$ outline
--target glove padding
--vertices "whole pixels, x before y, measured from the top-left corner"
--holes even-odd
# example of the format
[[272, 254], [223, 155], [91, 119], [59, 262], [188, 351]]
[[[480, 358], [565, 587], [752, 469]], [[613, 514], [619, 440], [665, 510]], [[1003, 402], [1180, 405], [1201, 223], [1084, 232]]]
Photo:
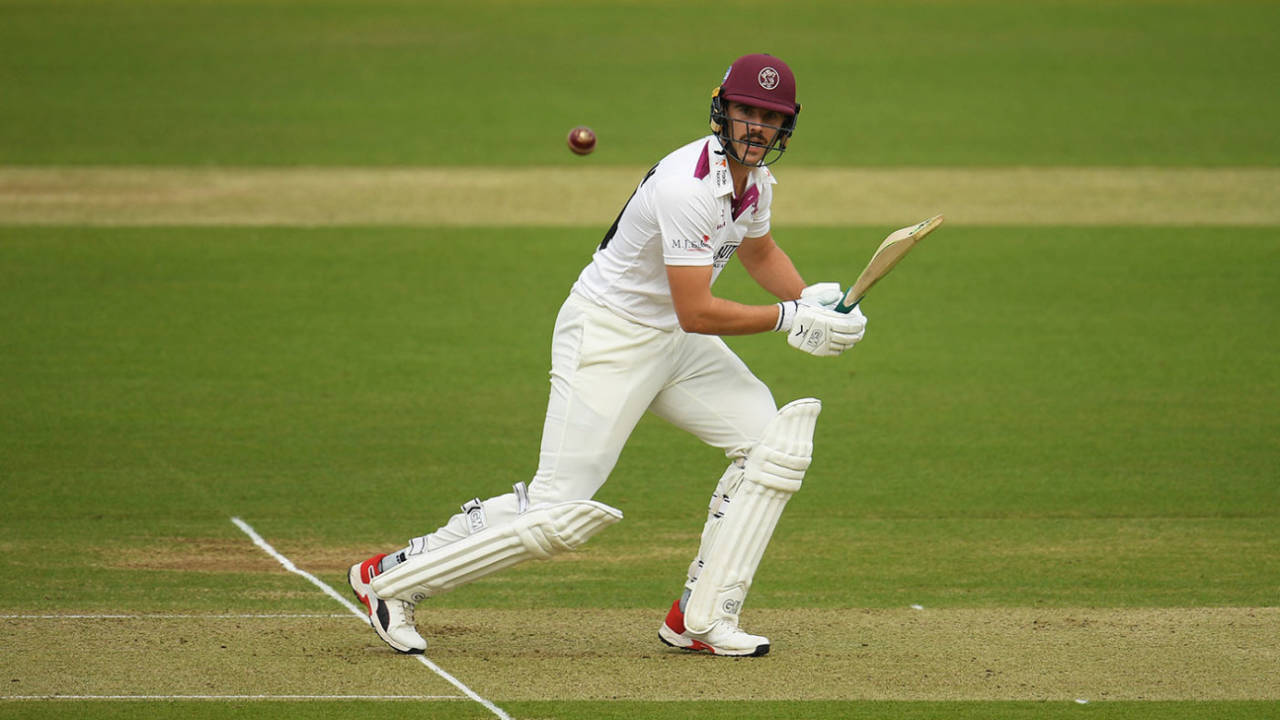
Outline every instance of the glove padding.
[[843, 298], [844, 292], [841, 288], [839, 283], [833, 282], [824, 282], [811, 285], [803, 289], [799, 299], [800, 303], [818, 306], [828, 310], [834, 310]]
[[864, 336], [867, 319], [858, 307], [846, 314], [801, 302], [797, 307], [795, 318], [787, 335], [788, 344], [798, 349], [819, 357], [837, 356], [851, 348]]
[[785, 301], [778, 303], [779, 313], [775, 331], [786, 332], [790, 330], [794, 322], [799, 305], [803, 304], [820, 307], [829, 310], [834, 310], [839, 304], [843, 298], [844, 293], [839, 284], [834, 282], [825, 282], [808, 286], [803, 289], [799, 299]]

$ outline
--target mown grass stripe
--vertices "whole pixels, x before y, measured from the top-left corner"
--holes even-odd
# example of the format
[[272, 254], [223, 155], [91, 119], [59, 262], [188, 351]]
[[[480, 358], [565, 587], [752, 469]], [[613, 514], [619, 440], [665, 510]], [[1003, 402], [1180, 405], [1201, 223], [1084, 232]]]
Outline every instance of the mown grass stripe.
[[[0, 167], [0, 225], [243, 225], [292, 226], [353, 225], [454, 226], [607, 226], [644, 172], [642, 168], [614, 167], [574, 169], [559, 167], [507, 168], [44, 168]], [[943, 211], [952, 225], [1203, 225], [1264, 226], [1280, 224], [1280, 168], [827, 168], [780, 168], [774, 221], [789, 226], [900, 225]]]
[[226, 613], [143, 613], [121, 614], [108, 613], [88, 614], [6, 614], [0, 615], [0, 619], [31, 620], [57, 620], [80, 619], [84, 620], [155, 619], [348, 619], [350, 615], [327, 613], [240, 613], [236, 614]]
[[125, 695], [55, 695], [26, 695], [0, 696], [0, 701], [185, 701], [189, 700], [212, 701], [339, 701], [360, 700], [383, 701], [420, 701], [461, 700], [466, 698], [460, 695], [316, 695], [290, 694], [209, 694], [197, 695], [193, 694], [177, 695], [153, 694]]

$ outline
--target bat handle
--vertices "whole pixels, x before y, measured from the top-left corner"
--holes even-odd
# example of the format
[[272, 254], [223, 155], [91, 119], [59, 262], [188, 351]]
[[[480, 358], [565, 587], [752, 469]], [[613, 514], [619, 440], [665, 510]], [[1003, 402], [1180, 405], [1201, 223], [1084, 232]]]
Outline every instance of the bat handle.
[[843, 300], [836, 305], [835, 311], [841, 313], [849, 313], [860, 304], [862, 298], [855, 300], [852, 305], [845, 305]]

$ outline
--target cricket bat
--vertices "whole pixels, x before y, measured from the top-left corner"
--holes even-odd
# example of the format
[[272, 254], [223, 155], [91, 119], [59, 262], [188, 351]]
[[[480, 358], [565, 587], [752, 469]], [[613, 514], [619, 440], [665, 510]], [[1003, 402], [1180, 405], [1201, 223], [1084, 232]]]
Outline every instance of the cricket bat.
[[940, 225], [944, 219], [943, 215], [939, 214], [914, 225], [902, 228], [891, 233], [878, 247], [867, 266], [846, 293], [843, 299], [835, 308], [836, 312], [847, 313], [852, 311], [875, 283], [888, 274], [899, 261], [924, 237]]

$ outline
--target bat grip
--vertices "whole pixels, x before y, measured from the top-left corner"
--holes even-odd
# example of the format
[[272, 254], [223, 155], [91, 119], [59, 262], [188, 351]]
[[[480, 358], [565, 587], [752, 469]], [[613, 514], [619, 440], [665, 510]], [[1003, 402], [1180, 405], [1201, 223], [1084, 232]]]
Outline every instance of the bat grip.
[[849, 313], [860, 304], [862, 298], [859, 298], [851, 305], [846, 306], [843, 300], [835, 306], [835, 311], [839, 313]]

